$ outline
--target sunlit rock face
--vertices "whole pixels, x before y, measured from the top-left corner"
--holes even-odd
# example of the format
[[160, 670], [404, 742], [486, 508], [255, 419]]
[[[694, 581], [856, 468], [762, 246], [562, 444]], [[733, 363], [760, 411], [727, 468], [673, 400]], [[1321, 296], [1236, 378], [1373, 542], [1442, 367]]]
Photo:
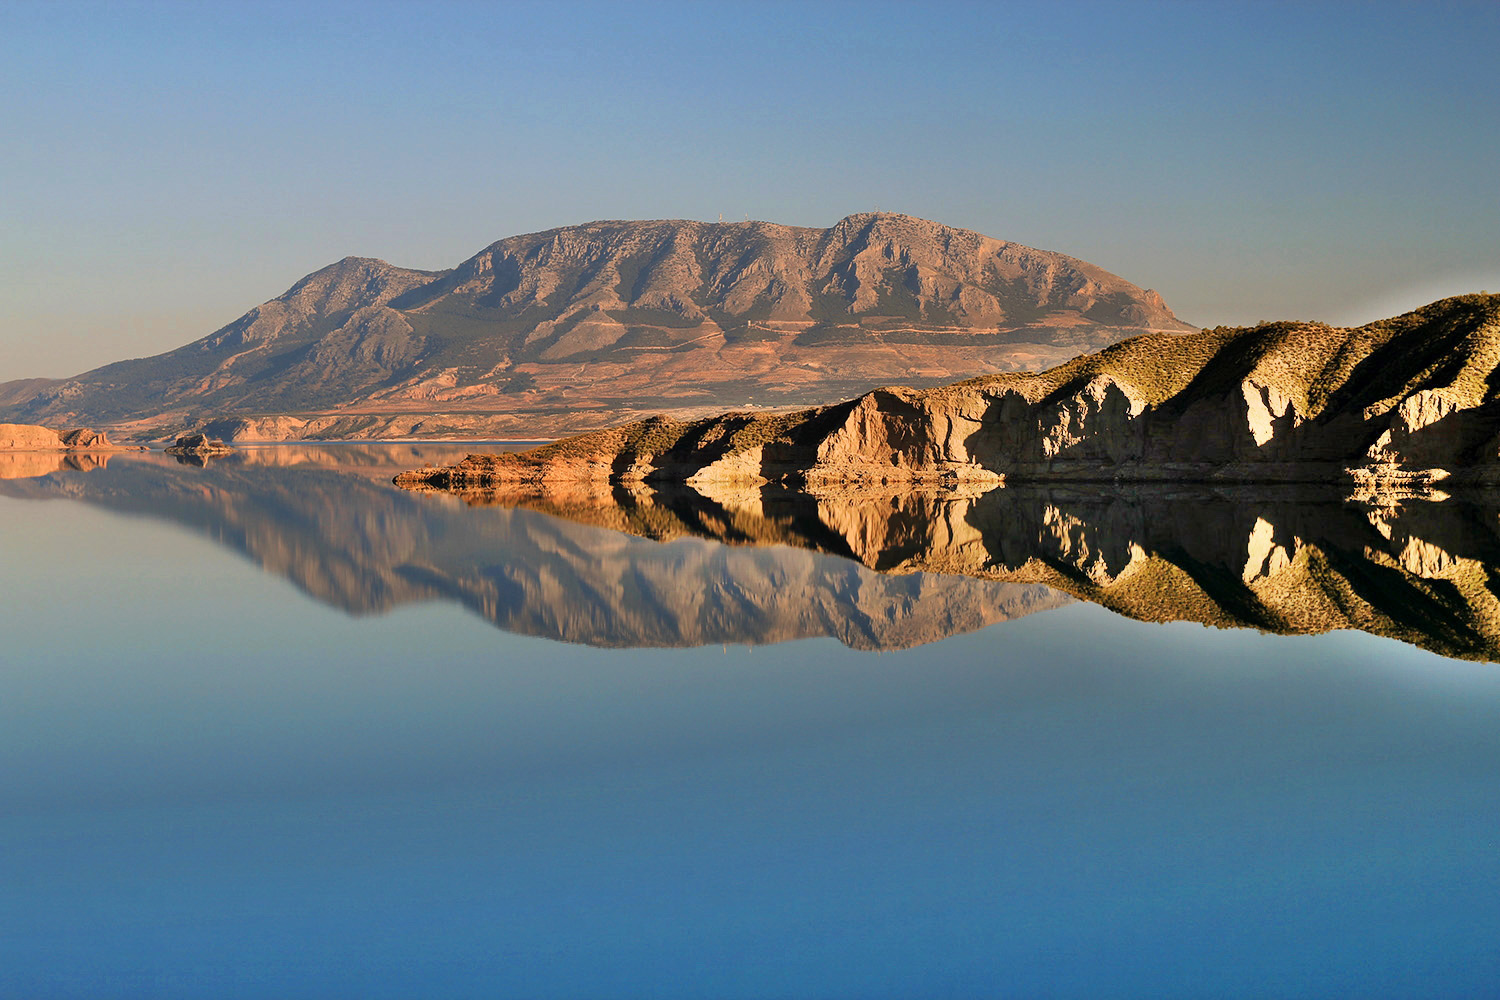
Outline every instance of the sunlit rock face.
[[51, 428], [33, 425], [13, 424], [0, 424], [0, 451], [43, 451], [62, 450], [64, 446], [59, 433]]
[[110, 454], [122, 451], [136, 451], [141, 449], [114, 445], [104, 433], [87, 428], [74, 428], [59, 431], [45, 426], [14, 424], [0, 424], [0, 479], [24, 479], [41, 477], [63, 469], [84, 470], [106, 467]]
[[111, 442], [106, 434], [87, 428], [56, 430], [49, 427], [34, 425], [0, 423], [0, 452], [40, 452], [63, 451], [92, 452], [116, 451], [122, 449]]
[[1446, 300], [1400, 317], [1351, 330], [1296, 323], [1136, 338], [1038, 375], [998, 375], [923, 391], [906, 388], [879, 389], [844, 403], [778, 416], [732, 413], [692, 422], [659, 419], [558, 442], [526, 454], [472, 458], [456, 467], [410, 474], [403, 485], [465, 488], [575, 481], [782, 484], [824, 494], [873, 485], [1085, 481], [1315, 482], [1397, 490], [1442, 480], [1474, 484], [1500, 483], [1500, 296], [1476, 295]]

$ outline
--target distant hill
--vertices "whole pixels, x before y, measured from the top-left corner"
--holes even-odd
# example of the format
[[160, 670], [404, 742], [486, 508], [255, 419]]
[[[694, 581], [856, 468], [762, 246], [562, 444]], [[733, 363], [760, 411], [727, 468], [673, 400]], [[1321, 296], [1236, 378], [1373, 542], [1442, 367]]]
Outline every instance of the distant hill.
[[[994, 372], [1040, 369], [1143, 332], [1190, 332], [1157, 295], [1081, 260], [902, 215], [871, 213], [849, 216], [827, 230], [758, 222], [707, 224], [687, 221], [599, 222], [502, 239], [448, 272], [415, 271], [372, 259], [348, 258], [305, 277], [280, 296], [199, 341], [156, 357], [120, 362], [65, 380], [34, 379], [0, 385], [0, 419], [46, 423], [182, 424], [219, 416], [335, 415], [344, 433], [412, 432], [414, 422], [378, 418], [404, 414], [454, 413], [459, 432], [508, 427], [534, 433], [611, 424], [643, 412], [819, 403], [893, 382], [923, 386]], [[268, 437], [312, 433], [304, 422], [269, 422]]]

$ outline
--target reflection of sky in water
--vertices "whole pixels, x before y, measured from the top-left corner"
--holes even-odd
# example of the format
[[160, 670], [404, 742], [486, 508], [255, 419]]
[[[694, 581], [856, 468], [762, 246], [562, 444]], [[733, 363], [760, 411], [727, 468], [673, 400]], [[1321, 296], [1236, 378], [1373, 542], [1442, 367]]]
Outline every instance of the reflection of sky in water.
[[1448, 660], [1358, 633], [1296, 639], [1137, 623], [1079, 604], [897, 654], [855, 653], [828, 639], [749, 649], [597, 650], [507, 634], [451, 606], [408, 607], [384, 617], [353, 619], [314, 603], [205, 539], [70, 503], [0, 500], [0, 571], [9, 582], [0, 610], [0, 994], [63, 996], [563, 996], [1318, 995], [1477, 995], [1500, 978], [1500, 868], [1494, 834], [1500, 813], [1500, 668]]

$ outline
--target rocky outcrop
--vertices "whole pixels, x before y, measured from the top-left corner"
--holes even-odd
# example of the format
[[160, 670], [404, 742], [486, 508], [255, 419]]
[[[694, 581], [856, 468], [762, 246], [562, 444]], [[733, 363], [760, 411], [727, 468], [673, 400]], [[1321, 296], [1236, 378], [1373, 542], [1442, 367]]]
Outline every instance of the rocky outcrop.
[[411, 473], [397, 480], [406, 487], [536, 489], [565, 482], [690, 483], [703, 492], [777, 484], [824, 494], [896, 484], [934, 487], [1065, 480], [1287, 482], [1339, 483], [1364, 490], [1423, 488], [1435, 483], [1500, 484], [1500, 296], [1475, 295], [1446, 300], [1402, 316], [1356, 329], [1289, 323], [1136, 338], [1042, 373], [990, 376], [936, 389], [883, 388], [844, 403], [778, 416], [732, 413], [697, 421], [650, 420], [512, 455], [475, 455], [452, 467]]
[[84, 427], [60, 431], [36, 425], [0, 424], [0, 480], [39, 478], [63, 470], [88, 471], [105, 467], [111, 454], [123, 451], [141, 451], [146, 449], [133, 446], [117, 446], [105, 434]]
[[504, 238], [448, 272], [423, 272], [351, 257], [309, 275], [283, 294], [201, 340], [157, 357], [121, 362], [65, 380], [0, 385], [0, 417], [32, 421], [111, 421], [143, 433], [230, 416], [262, 421], [273, 438], [322, 436], [454, 436], [443, 429], [481, 416], [505, 436], [532, 439], [622, 423], [654, 412], [700, 415], [733, 406], [781, 409], [855, 394], [897, 379], [928, 386], [986, 373], [1037, 369], [1147, 330], [1187, 332], [1158, 295], [1081, 260], [902, 215], [865, 212], [821, 230], [758, 222], [707, 224], [687, 221], [599, 222]]
[[34, 425], [0, 424], [0, 451], [51, 451], [66, 450], [60, 434], [54, 429]]
[[173, 445], [165, 449], [165, 453], [181, 459], [186, 459], [195, 464], [201, 464], [210, 458], [233, 454], [235, 449], [227, 445], [221, 440], [200, 432], [180, 435]]
[[113, 450], [117, 447], [110, 441], [105, 433], [86, 428], [76, 428], [61, 432], [59, 436], [65, 448], [74, 451], [94, 451]]
[[136, 446], [122, 446], [112, 443], [105, 433], [86, 428], [76, 428], [59, 431], [45, 426], [17, 424], [0, 424], [0, 451], [27, 452], [107, 452], [127, 450], [142, 450]]

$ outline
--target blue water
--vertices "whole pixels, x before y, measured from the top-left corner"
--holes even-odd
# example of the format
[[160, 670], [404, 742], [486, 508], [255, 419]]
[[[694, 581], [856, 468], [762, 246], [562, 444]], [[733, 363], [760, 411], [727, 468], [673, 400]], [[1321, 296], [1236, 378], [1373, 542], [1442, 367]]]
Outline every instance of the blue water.
[[692, 649], [598, 649], [507, 633], [456, 605], [434, 601], [356, 617], [327, 606], [203, 533], [78, 502], [0, 499], [0, 997], [1410, 997], [1494, 995], [1500, 974], [1500, 670], [1358, 633], [1293, 638], [1132, 621], [1074, 603], [901, 652], [855, 652], [831, 639]]

